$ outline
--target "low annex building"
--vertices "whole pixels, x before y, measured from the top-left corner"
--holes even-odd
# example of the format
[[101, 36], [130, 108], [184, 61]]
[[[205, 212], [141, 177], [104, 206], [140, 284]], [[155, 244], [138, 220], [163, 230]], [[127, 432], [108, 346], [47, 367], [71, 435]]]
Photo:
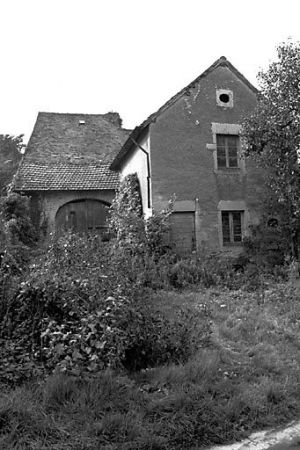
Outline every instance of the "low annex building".
[[63, 114], [40, 112], [38, 117], [24, 156], [21, 162], [13, 184], [14, 191], [23, 193], [31, 197], [31, 206], [41, 204], [48, 226], [48, 231], [56, 229], [70, 229], [80, 232], [94, 231], [104, 232], [106, 228], [106, 219], [108, 210], [119, 184], [119, 174], [109, 169], [110, 164], [128, 137], [129, 131], [122, 128], [120, 116], [116, 113], [110, 113], [102, 115], [90, 114]]
[[249, 225], [258, 223], [263, 198], [265, 194], [263, 173], [242, 158], [240, 131], [243, 118], [251, 113], [257, 102], [257, 90], [225, 57], [221, 57], [202, 74], [168, 101], [157, 111], [132, 131], [122, 148], [110, 166], [112, 170], [119, 171], [123, 177], [130, 173], [137, 173], [140, 181], [145, 216], [149, 216], [153, 210], [160, 210], [165, 207], [172, 196], [176, 195], [175, 210], [172, 216], [171, 237], [182, 252], [190, 252], [204, 246], [213, 251], [240, 251], [244, 237], [249, 233]]

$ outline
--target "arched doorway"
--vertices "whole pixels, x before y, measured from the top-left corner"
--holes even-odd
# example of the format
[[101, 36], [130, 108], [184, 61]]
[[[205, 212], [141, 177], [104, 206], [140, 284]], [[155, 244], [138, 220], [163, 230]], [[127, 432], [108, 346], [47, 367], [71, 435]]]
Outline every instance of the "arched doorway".
[[95, 232], [101, 234], [105, 233], [107, 229], [107, 224], [106, 222], [109, 206], [101, 201], [90, 199], [85, 199], [67, 203], [58, 210], [55, 221], [57, 230], [73, 231], [80, 233], [86, 233]]

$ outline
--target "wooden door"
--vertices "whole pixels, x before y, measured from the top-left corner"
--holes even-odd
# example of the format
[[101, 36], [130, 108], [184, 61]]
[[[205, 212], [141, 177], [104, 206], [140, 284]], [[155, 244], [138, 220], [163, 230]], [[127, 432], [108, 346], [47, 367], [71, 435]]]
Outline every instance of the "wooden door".
[[105, 204], [96, 200], [87, 199], [85, 200], [77, 201], [68, 203], [62, 206], [57, 213], [56, 218], [56, 228], [60, 230], [71, 231], [79, 233], [86, 233], [93, 232], [102, 233], [106, 231], [107, 227], [106, 221], [109, 207]]
[[171, 241], [176, 242], [176, 248], [181, 252], [185, 253], [192, 252], [196, 248], [195, 241], [195, 216], [194, 212], [174, 212], [171, 216], [171, 227], [170, 231]]

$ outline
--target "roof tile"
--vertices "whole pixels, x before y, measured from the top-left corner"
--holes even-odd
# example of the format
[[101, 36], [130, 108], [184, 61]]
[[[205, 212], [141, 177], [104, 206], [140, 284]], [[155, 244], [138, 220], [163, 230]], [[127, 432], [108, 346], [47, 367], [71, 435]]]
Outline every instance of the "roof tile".
[[35, 191], [58, 190], [91, 190], [116, 189], [119, 184], [119, 174], [109, 170], [109, 165], [103, 165], [89, 164], [85, 165], [73, 164], [34, 164], [23, 162], [14, 180], [13, 186], [15, 191]]
[[40, 112], [23, 158], [21, 162], [13, 183], [13, 189], [17, 191], [76, 190], [116, 189], [119, 182], [119, 175], [109, 169], [109, 165], [122, 146], [129, 135], [129, 131], [122, 128], [119, 113], [97, 114], [69, 114]]

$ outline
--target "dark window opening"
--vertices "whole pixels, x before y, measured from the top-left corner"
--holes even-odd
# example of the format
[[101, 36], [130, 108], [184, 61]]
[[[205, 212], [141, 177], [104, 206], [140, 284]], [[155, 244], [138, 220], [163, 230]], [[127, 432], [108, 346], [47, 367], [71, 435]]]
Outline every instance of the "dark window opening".
[[242, 229], [243, 211], [222, 211], [222, 226], [223, 244], [224, 246], [229, 245], [238, 245], [242, 243], [243, 234], [242, 233]]
[[219, 96], [219, 100], [224, 103], [229, 103], [230, 99], [229, 95], [225, 93], [224, 93]]
[[217, 137], [217, 160], [218, 168], [238, 168], [238, 157], [239, 137], [236, 135], [223, 135], [219, 134]]

